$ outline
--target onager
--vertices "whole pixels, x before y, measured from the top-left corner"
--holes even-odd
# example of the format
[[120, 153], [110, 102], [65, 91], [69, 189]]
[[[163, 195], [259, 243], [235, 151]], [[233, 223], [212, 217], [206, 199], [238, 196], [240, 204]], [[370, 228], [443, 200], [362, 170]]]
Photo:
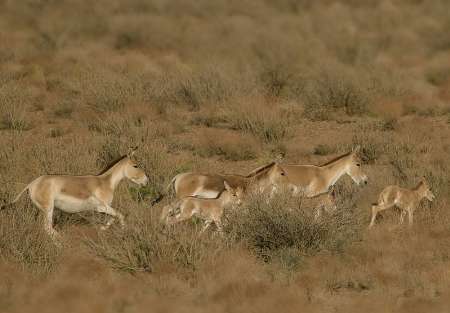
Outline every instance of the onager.
[[165, 222], [168, 224], [173, 224], [192, 218], [193, 216], [197, 216], [205, 221], [205, 224], [201, 232], [202, 233], [214, 222], [219, 232], [222, 232], [222, 225], [221, 221], [225, 207], [230, 206], [235, 207], [241, 204], [241, 202], [243, 191], [241, 187], [233, 188], [224, 180], [224, 189], [221, 193], [218, 198], [212, 199], [198, 198], [189, 196], [177, 201], [174, 205], [168, 205], [162, 210], [168, 212], [165, 215]]
[[256, 169], [246, 176], [230, 174], [207, 174], [187, 172], [176, 175], [171, 181], [167, 189], [168, 191], [173, 187], [175, 192], [175, 196], [179, 199], [190, 196], [204, 198], [216, 198], [221, 194], [224, 189], [224, 182], [227, 182], [230, 187], [235, 188], [240, 187], [244, 192], [253, 191], [253, 190], [261, 192], [267, 191], [270, 192], [285, 179], [285, 173], [277, 163], [273, 162], [269, 164]]
[[352, 151], [346, 154], [340, 156], [326, 163], [319, 166], [311, 165], [301, 165], [281, 164], [279, 165], [284, 172], [287, 179], [288, 187], [293, 189], [294, 194], [300, 194], [310, 198], [328, 192], [330, 187], [331, 187], [345, 174], [349, 175], [357, 185], [362, 183], [367, 184], [367, 175], [362, 171], [361, 160], [357, 154], [361, 148], [358, 146]]
[[11, 204], [17, 202], [24, 192], [28, 190], [30, 198], [35, 206], [39, 208], [45, 215], [45, 228], [49, 235], [54, 238], [58, 235], [53, 226], [53, 215], [54, 207], [68, 213], [76, 213], [84, 211], [94, 211], [112, 216], [102, 229], [108, 228], [113, 222], [114, 218], [118, 218], [122, 228], [125, 224], [123, 215], [111, 207], [113, 199], [114, 191], [120, 182], [125, 178], [139, 185], [147, 185], [148, 179], [146, 175], [131, 158], [137, 148], [133, 148], [128, 154], [123, 156], [112, 163], [98, 175], [79, 176], [59, 175], [46, 175], [38, 177], [24, 188]]
[[380, 193], [378, 203], [372, 205], [372, 215], [369, 227], [373, 227], [378, 212], [391, 208], [395, 206], [401, 209], [400, 224], [404, 223], [404, 218], [407, 212], [408, 214], [408, 218], [409, 226], [412, 226], [413, 222], [413, 213], [423, 198], [433, 201], [435, 197], [425, 180], [422, 180], [414, 189], [406, 189], [395, 185], [387, 187]]

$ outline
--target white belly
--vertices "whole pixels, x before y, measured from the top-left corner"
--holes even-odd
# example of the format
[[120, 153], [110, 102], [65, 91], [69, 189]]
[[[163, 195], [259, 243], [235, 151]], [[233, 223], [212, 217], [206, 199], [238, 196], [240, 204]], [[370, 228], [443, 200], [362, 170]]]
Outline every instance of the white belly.
[[206, 198], [213, 199], [218, 197], [220, 193], [216, 191], [206, 190], [199, 188], [192, 194], [192, 196], [202, 198]]
[[92, 197], [85, 199], [80, 199], [73, 197], [65, 195], [59, 195], [55, 200], [55, 207], [65, 212], [70, 213], [76, 213], [85, 211], [94, 210], [99, 204], [98, 200]]

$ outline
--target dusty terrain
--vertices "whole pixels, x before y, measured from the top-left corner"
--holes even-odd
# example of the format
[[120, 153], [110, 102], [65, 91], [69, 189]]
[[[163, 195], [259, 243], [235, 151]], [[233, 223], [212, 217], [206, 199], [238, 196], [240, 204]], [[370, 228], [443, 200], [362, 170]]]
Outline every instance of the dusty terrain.
[[[43, 231], [41, 214], [25, 196], [14, 206], [0, 211], [0, 312], [433, 312], [449, 312], [450, 302], [450, 162], [450, 2], [442, 0], [340, 1], [329, 0], [311, 1], [160, 1], [156, 0], [108, 1], [0, 1], [0, 205], [7, 203], [32, 179], [43, 174], [96, 174], [132, 145], [139, 145], [137, 159], [151, 180], [145, 189], [123, 182], [112, 204], [126, 216], [127, 229], [115, 225], [104, 233], [99, 230], [106, 217], [96, 214], [71, 215], [55, 212], [55, 228], [62, 234], [63, 246], [58, 249]], [[338, 211], [317, 223], [310, 217], [310, 208], [285, 194], [268, 203], [263, 199], [250, 199], [241, 211], [228, 213], [224, 237], [218, 236], [212, 230], [200, 237], [201, 223], [194, 221], [168, 229], [158, 223], [159, 212], [169, 197], [151, 208], [149, 202], [160, 194], [174, 175], [188, 170], [244, 174], [283, 155], [286, 163], [320, 164], [361, 145], [364, 170], [370, 178], [368, 186], [357, 187], [348, 176], [337, 183]], [[383, 211], [372, 231], [367, 229], [371, 205], [385, 186], [392, 183], [411, 188], [425, 177], [437, 197], [433, 203], [424, 201], [417, 211], [413, 228], [398, 225], [398, 210]]]

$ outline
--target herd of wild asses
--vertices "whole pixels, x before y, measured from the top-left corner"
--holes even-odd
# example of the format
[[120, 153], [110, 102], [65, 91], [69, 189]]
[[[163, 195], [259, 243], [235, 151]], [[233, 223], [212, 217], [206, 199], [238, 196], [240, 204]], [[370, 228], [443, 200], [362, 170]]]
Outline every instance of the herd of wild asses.
[[[203, 231], [214, 223], [220, 232], [221, 228], [221, 220], [225, 206], [237, 207], [245, 200], [245, 196], [252, 192], [261, 192], [271, 196], [279, 190], [285, 188], [294, 194], [308, 198], [318, 198], [317, 207], [322, 207], [328, 211], [335, 207], [334, 195], [330, 188], [345, 174], [349, 175], [356, 184], [367, 184], [368, 179], [363, 171], [358, 147], [349, 152], [321, 165], [296, 165], [274, 162], [258, 168], [246, 175], [187, 173], [178, 174], [170, 182], [167, 190], [174, 189], [176, 200], [163, 208], [161, 219], [164, 223], [173, 224], [197, 216], [205, 221]], [[116, 187], [125, 178], [139, 185], [145, 185], [149, 182], [146, 174], [132, 158], [137, 148], [132, 148], [127, 154], [113, 162], [98, 175], [75, 176], [67, 175], [46, 175], [38, 177], [26, 186], [8, 206], [18, 201], [22, 194], [27, 190], [32, 201], [45, 215], [45, 229], [52, 238], [57, 238], [57, 233], [53, 227], [53, 209], [57, 208], [68, 213], [76, 213], [84, 211], [93, 211], [107, 214], [111, 217], [101, 229], [107, 229], [117, 217], [122, 227], [125, 223], [123, 215], [111, 206]], [[413, 214], [419, 203], [424, 197], [433, 202], [434, 196], [424, 179], [413, 189], [407, 189], [396, 186], [388, 186], [380, 193], [378, 202], [372, 206], [372, 215], [369, 227], [373, 226], [378, 212], [397, 206], [401, 209], [400, 224], [408, 212], [409, 225], [413, 224]], [[316, 214], [320, 216], [319, 209]]]

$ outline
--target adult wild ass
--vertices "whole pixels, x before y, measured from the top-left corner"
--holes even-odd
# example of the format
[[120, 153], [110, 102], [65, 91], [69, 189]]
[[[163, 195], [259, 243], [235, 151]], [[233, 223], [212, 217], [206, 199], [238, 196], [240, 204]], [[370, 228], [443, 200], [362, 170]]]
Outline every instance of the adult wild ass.
[[146, 185], [149, 180], [146, 175], [131, 158], [137, 148], [133, 148], [128, 154], [123, 156], [112, 163], [107, 167], [98, 175], [78, 176], [62, 175], [46, 175], [38, 177], [24, 188], [11, 204], [16, 203], [24, 192], [28, 190], [30, 198], [35, 206], [42, 210], [45, 215], [45, 228], [49, 235], [55, 238], [57, 234], [53, 227], [53, 215], [54, 207], [68, 213], [76, 213], [84, 211], [94, 211], [112, 216], [102, 229], [108, 228], [113, 222], [114, 218], [118, 218], [122, 228], [124, 225], [124, 216], [111, 207], [113, 199], [114, 191], [120, 182], [125, 178], [139, 185]]
[[[208, 199], [213, 199], [218, 198], [225, 189], [225, 182], [234, 190], [240, 189], [243, 194], [250, 191], [265, 192], [263, 191], [272, 192], [285, 178], [285, 173], [275, 161], [264, 166], [257, 168], [245, 176], [233, 174], [209, 174], [188, 172], [179, 174], [172, 179], [167, 188], [167, 194], [173, 188], [176, 199], [182, 199], [188, 197], [194, 197]], [[162, 209], [161, 220], [165, 220], [169, 212], [167, 206]]]
[[380, 193], [378, 203], [372, 205], [372, 215], [369, 227], [373, 227], [378, 213], [379, 212], [396, 206], [401, 209], [400, 224], [403, 223], [406, 213], [408, 213], [409, 226], [412, 226], [413, 222], [413, 213], [423, 198], [433, 201], [435, 196], [431, 191], [426, 181], [422, 180], [414, 189], [406, 189], [395, 185], [391, 186], [388, 186]]
[[214, 222], [217, 228], [221, 233], [222, 229], [222, 225], [221, 221], [225, 207], [230, 206], [235, 207], [241, 204], [243, 192], [242, 188], [238, 187], [234, 189], [224, 180], [224, 189], [217, 198], [209, 199], [193, 197], [189, 196], [177, 201], [174, 205], [169, 205], [162, 209], [168, 213], [165, 218], [166, 224], [174, 224], [191, 218], [196, 215], [205, 221], [205, 225], [201, 231], [201, 234], [203, 232]]
[[300, 194], [309, 198], [325, 193], [329, 192], [329, 189], [345, 174], [349, 175], [358, 185], [362, 183], [367, 184], [367, 175], [362, 171], [361, 164], [361, 160], [358, 155], [360, 148], [359, 146], [352, 151], [336, 158], [326, 163], [319, 166], [311, 165], [303, 165], [281, 164], [279, 165], [285, 174], [287, 179], [282, 182], [287, 182], [287, 187], [292, 190], [296, 194]]
[[246, 176], [233, 174], [211, 174], [195, 173], [191, 172], [178, 174], [171, 181], [167, 189], [173, 189], [177, 198], [181, 199], [188, 196], [203, 198], [217, 198], [224, 189], [224, 182], [227, 182], [231, 188], [236, 188], [240, 187], [245, 192], [250, 190], [261, 191], [261, 192], [266, 190], [271, 191], [276, 186], [280, 184], [285, 177], [285, 173], [275, 161], [269, 164], [258, 168], [254, 170]]

